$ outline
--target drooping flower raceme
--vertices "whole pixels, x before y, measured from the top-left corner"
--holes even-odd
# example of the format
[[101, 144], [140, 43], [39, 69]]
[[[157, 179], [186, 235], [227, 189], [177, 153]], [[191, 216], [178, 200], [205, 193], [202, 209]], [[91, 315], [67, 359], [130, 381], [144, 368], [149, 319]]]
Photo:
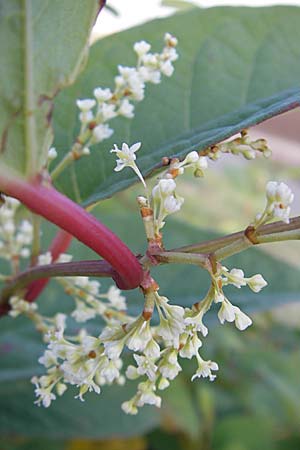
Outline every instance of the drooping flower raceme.
[[130, 119], [134, 117], [134, 103], [142, 101], [145, 95], [145, 88], [147, 83], [157, 84], [161, 82], [162, 75], [168, 77], [172, 76], [174, 69], [173, 63], [177, 60], [178, 56], [176, 51], [177, 39], [167, 32], [164, 37], [164, 46], [161, 53], [150, 53], [151, 45], [145, 41], [141, 41], [134, 44], [134, 50], [137, 56], [137, 63], [135, 67], [118, 66], [118, 75], [114, 78], [115, 84], [114, 89], [100, 87], [96, 87], [93, 92], [95, 98], [77, 99], [77, 106], [79, 110], [79, 118], [81, 125], [79, 136], [73, 150], [74, 158], [77, 159], [82, 156], [90, 153], [90, 146], [100, 142], [111, 137], [114, 131], [108, 124], [114, 118], [120, 116]]

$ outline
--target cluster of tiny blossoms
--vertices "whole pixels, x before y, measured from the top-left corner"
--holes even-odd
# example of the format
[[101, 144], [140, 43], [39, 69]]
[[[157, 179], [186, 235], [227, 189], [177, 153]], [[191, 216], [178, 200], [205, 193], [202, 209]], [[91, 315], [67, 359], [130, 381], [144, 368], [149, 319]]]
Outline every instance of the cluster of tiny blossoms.
[[[160, 295], [157, 287], [144, 292], [145, 302], [143, 312], [135, 318], [125, 312], [126, 305], [124, 301], [122, 305], [123, 312], [119, 311], [120, 304], [113, 305], [113, 296], [120, 297], [120, 293], [106, 293], [109, 304], [102, 316], [107, 324], [99, 336], [89, 336], [83, 328], [74, 336], [65, 337], [65, 315], [59, 314], [53, 320], [39, 319], [39, 323], [43, 322], [44, 339], [48, 344], [46, 351], [39, 361], [47, 369], [47, 374], [40, 377], [33, 377], [32, 382], [36, 385], [37, 404], [48, 407], [57, 395], [62, 395], [70, 384], [79, 388], [76, 398], [83, 400], [85, 392], [92, 391], [99, 394], [104, 385], [115, 383], [124, 384], [127, 379], [140, 379], [135, 396], [122, 404], [122, 409], [128, 414], [136, 414], [141, 406], [149, 404], [159, 407], [161, 403], [159, 392], [168, 387], [170, 383], [181, 371], [180, 358], [196, 359], [196, 368], [192, 380], [203, 377], [213, 381], [218, 367], [216, 362], [203, 359], [199, 352], [203, 340], [209, 331], [203, 322], [203, 318], [213, 302], [221, 304], [218, 316], [221, 323], [235, 321], [237, 329], [244, 330], [251, 324], [251, 319], [237, 307], [232, 305], [223, 293], [221, 286], [231, 284], [239, 288], [248, 285], [254, 292], [258, 292], [267, 284], [259, 274], [246, 279], [241, 270], [233, 269], [229, 272], [225, 267], [221, 267], [218, 273], [212, 277], [212, 285], [205, 299], [189, 308], [170, 304], [168, 298]], [[95, 298], [87, 307], [95, 309], [95, 315], [72, 315], [75, 320], [81, 322], [86, 321], [95, 316], [104, 307], [99, 297], [98, 290], [93, 281], [78, 277], [70, 282], [75, 290], [84, 288], [87, 295]], [[132, 351], [134, 364], [125, 365], [122, 357], [127, 350]], [[151, 320], [154, 309], [158, 312], [159, 321], [158, 325], [152, 324]], [[16, 301], [11, 301], [12, 316], [17, 305]], [[39, 314], [35, 310], [26, 313], [31, 317]], [[75, 297], [80, 294], [69, 291]]]
[[[259, 273], [247, 278], [241, 269], [229, 269], [217, 262], [214, 269], [209, 270], [211, 285], [204, 299], [187, 308], [172, 304], [167, 297], [160, 295], [158, 286], [149, 274], [148, 287], [142, 286], [144, 297], [144, 308], [138, 316], [128, 314], [125, 298], [117, 288], [112, 285], [106, 293], [102, 293], [100, 283], [87, 277], [74, 277], [56, 278], [65, 291], [73, 298], [75, 305], [70, 317], [77, 323], [83, 323], [100, 316], [104, 322], [104, 329], [95, 336], [90, 335], [84, 327], [75, 334], [66, 333], [67, 316], [60, 313], [51, 318], [41, 315], [36, 304], [31, 304], [15, 294], [10, 300], [10, 315], [14, 317], [23, 314], [33, 321], [48, 346], [38, 361], [45, 367], [46, 373], [40, 377], [34, 376], [31, 381], [35, 385], [36, 403], [47, 407], [71, 385], [79, 389], [76, 397], [83, 401], [87, 392], [100, 393], [103, 385], [123, 384], [128, 380], [138, 380], [135, 396], [122, 404], [122, 409], [129, 414], [136, 414], [139, 408], [146, 404], [161, 406], [161, 393], [182, 370], [181, 359], [195, 360], [195, 371], [191, 379], [206, 378], [213, 381], [219, 368], [217, 362], [204, 359], [200, 353], [203, 341], [209, 332], [203, 318], [214, 303], [219, 306], [218, 315], [220, 323], [233, 322], [240, 331], [244, 330], [252, 324], [251, 319], [227, 298], [223, 290], [229, 284], [239, 289], [247, 285], [255, 294], [268, 284]], [[161, 81], [161, 75], [171, 76], [174, 69], [172, 64], [177, 58], [176, 50], [177, 40], [169, 34], [165, 34], [165, 47], [161, 53], [150, 53], [150, 45], [143, 41], [136, 43], [134, 49], [138, 58], [136, 68], [118, 66], [119, 74], [115, 79], [115, 90], [97, 87], [94, 91], [94, 99], [77, 100], [81, 125], [79, 137], [72, 151], [78, 157], [90, 153], [89, 146], [110, 137], [113, 131], [107, 123], [116, 116], [132, 118], [134, 114], [134, 103], [144, 98], [145, 83], [149, 82], [157, 84]], [[248, 159], [253, 159], [259, 151], [265, 156], [271, 155], [264, 139], [252, 141], [246, 131], [241, 133], [241, 137], [209, 148], [201, 154], [193, 150], [182, 160], [175, 158], [167, 161], [168, 166], [150, 190], [136, 162], [136, 152], [141, 148], [141, 142], [128, 146], [125, 142], [120, 149], [116, 144], [111, 151], [117, 155], [116, 172], [128, 167], [136, 173], [145, 188], [145, 195], [137, 197], [144, 224], [149, 249], [162, 248], [162, 231], [167, 217], [181, 209], [184, 199], [177, 194], [177, 177], [183, 174], [186, 169], [191, 169], [196, 177], [202, 177], [208, 166], [208, 159], [216, 160], [222, 153], [241, 154]], [[14, 223], [14, 216], [18, 203], [11, 199], [7, 199], [5, 209], [0, 208], [0, 228], [3, 238], [0, 242], [0, 255], [8, 259], [14, 256], [30, 256], [27, 247], [32, 242], [32, 228], [29, 222], [23, 221], [17, 228]], [[267, 205], [263, 213], [257, 216], [254, 223], [254, 228], [276, 218], [288, 222], [293, 194], [284, 183], [270, 182], [267, 186]], [[38, 258], [39, 266], [52, 263], [51, 253], [45, 253]], [[61, 255], [57, 262], [70, 262], [71, 255]], [[57, 156], [53, 147], [48, 153], [48, 163]], [[131, 361], [124, 357], [129, 349], [132, 353]], [[152, 319], [154, 313], [158, 319], [155, 323]]]
[[137, 63], [135, 67], [130, 67], [119, 65], [118, 70], [119, 74], [115, 78], [115, 85], [113, 90], [108, 88], [98, 87], [93, 90], [94, 98], [84, 99], [77, 100], [77, 105], [80, 111], [79, 116], [81, 127], [77, 142], [74, 146], [73, 151], [74, 158], [77, 159], [82, 156], [90, 154], [90, 146], [109, 138], [113, 133], [113, 129], [109, 126], [109, 122], [114, 118], [120, 116], [130, 119], [134, 117], [134, 102], [141, 102], [144, 98], [146, 83], [160, 84], [162, 76], [171, 77], [174, 71], [173, 62], [177, 60], [178, 56], [176, 51], [177, 39], [167, 32], [164, 37], [164, 46], [161, 53], [150, 53], [151, 45], [144, 41], [136, 42], [133, 47], [137, 57]]
[[210, 159], [215, 160], [219, 159], [223, 153], [229, 153], [233, 155], [242, 155], [245, 159], [250, 160], [254, 160], [260, 152], [266, 158], [270, 157], [272, 153], [270, 148], [269, 148], [265, 139], [258, 139], [253, 141], [249, 135], [247, 130], [243, 130], [241, 133], [241, 136], [228, 141], [223, 142], [210, 147], [204, 152]]
[[[88, 335], [85, 330], [80, 330], [76, 336], [65, 337], [65, 322], [61, 321], [60, 326], [54, 329], [52, 323], [47, 335], [48, 348], [39, 360], [47, 370], [47, 374], [32, 380], [36, 387], [37, 403], [47, 406], [70, 385], [76, 385], [79, 390], [76, 397], [83, 400], [85, 392], [92, 391], [99, 394], [104, 385], [115, 383], [122, 384], [127, 380], [138, 380], [137, 391], [133, 397], [122, 404], [122, 409], [128, 414], [136, 414], [139, 408], [146, 404], [161, 406], [160, 392], [168, 387], [170, 383], [182, 371], [181, 358], [195, 359], [196, 365], [192, 380], [199, 378], [208, 378], [211, 382], [216, 378], [217, 362], [204, 359], [200, 354], [203, 338], [207, 336], [208, 329], [203, 320], [205, 315], [214, 303], [219, 306], [218, 315], [220, 323], [233, 322], [240, 331], [244, 330], [252, 324], [252, 320], [238, 307], [232, 304], [223, 291], [225, 286], [232, 285], [239, 289], [247, 285], [255, 294], [268, 284], [259, 273], [247, 278], [241, 269], [234, 268], [230, 270], [218, 263], [214, 272], [210, 272], [211, 285], [204, 299], [196, 303], [190, 308], [184, 308], [178, 305], [172, 305], [167, 297], [160, 295], [158, 287], [154, 281], [149, 289], [144, 289], [145, 302], [143, 311], [135, 318], [127, 313], [124, 299], [116, 288], [111, 288], [106, 295], [99, 294], [99, 283], [82, 277], [59, 280], [67, 292], [74, 297], [76, 307], [71, 316], [78, 322], [84, 322], [98, 315], [104, 318], [106, 324], [102, 332], [96, 337]], [[130, 147], [125, 143], [120, 150], [116, 145], [112, 151], [117, 155], [117, 171], [130, 167], [142, 181], [146, 191], [146, 196], [137, 198], [141, 207], [151, 212], [144, 218], [147, 237], [149, 242], [159, 236], [167, 216], [179, 210], [184, 200], [176, 194], [176, 184], [175, 179], [187, 169], [191, 168], [196, 176], [202, 176], [207, 166], [207, 158], [191, 151], [182, 161], [173, 158], [150, 192], [136, 162], [136, 153], [142, 144], [138, 143]], [[126, 365], [123, 356], [129, 349], [133, 354], [132, 362]], [[273, 183], [273, 200], [279, 201], [277, 189], [281, 184]], [[158, 324], [151, 322], [154, 311], [159, 318]], [[267, 185], [267, 198], [271, 198], [270, 185]], [[102, 302], [104, 297], [109, 302]]]
[[17, 265], [20, 258], [28, 258], [30, 255], [30, 245], [32, 244], [33, 234], [33, 228], [31, 223], [27, 220], [18, 221], [16, 216], [19, 205], [20, 207], [20, 202], [12, 197], [2, 196], [1, 200], [2, 202], [0, 209], [0, 257], [12, 262], [13, 265]]
[[259, 226], [275, 219], [281, 220], [285, 222], [285, 223], [289, 223], [289, 219], [291, 208], [291, 204], [294, 199], [294, 195], [289, 187], [285, 183], [279, 182], [271, 181], [267, 183], [266, 189], [266, 193], [267, 203], [265, 209], [262, 213], [257, 214], [253, 225], [257, 228]]

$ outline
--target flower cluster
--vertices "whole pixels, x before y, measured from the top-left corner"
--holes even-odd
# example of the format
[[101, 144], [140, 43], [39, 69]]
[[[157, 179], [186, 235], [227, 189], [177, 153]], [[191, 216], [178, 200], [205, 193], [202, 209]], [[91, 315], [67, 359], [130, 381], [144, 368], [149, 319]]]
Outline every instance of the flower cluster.
[[291, 208], [290, 206], [294, 199], [294, 195], [289, 187], [285, 183], [281, 182], [269, 181], [266, 186], [266, 191], [267, 203], [265, 209], [262, 213], [257, 215], [254, 224], [255, 228], [272, 220], [277, 219], [284, 221], [285, 223], [289, 223], [289, 219]]
[[[51, 323], [45, 338], [49, 345], [39, 361], [47, 370], [47, 374], [40, 377], [33, 377], [32, 381], [36, 387], [37, 403], [47, 407], [55, 398], [66, 390], [68, 385], [76, 385], [79, 390], [77, 397], [83, 401], [85, 392], [92, 391], [99, 394], [103, 385], [115, 382], [121, 384], [127, 379], [131, 380], [140, 379], [136, 394], [121, 406], [126, 413], [136, 414], [139, 407], [149, 404], [161, 407], [161, 398], [159, 392], [167, 388], [171, 382], [181, 372], [180, 358], [196, 359], [196, 369], [191, 381], [202, 377], [213, 381], [216, 377], [215, 373], [218, 369], [218, 364], [210, 360], [204, 360], [199, 353], [203, 339], [208, 333], [208, 329], [203, 323], [203, 317], [210, 308], [213, 302], [221, 304], [218, 316], [221, 323], [234, 321], [238, 329], [243, 330], [252, 324], [251, 319], [225, 297], [221, 286], [231, 284], [239, 288], [248, 285], [254, 292], [258, 292], [267, 284], [259, 274], [246, 279], [242, 270], [236, 269], [229, 271], [223, 265], [212, 278], [212, 285], [206, 297], [191, 308], [186, 308], [170, 304], [168, 298], [160, 295], [156, 284], [144, 291], [145, 299], [144, 309], [141, 315], [134, 317], [125, 315], [102, 314], [106, 321], [106, 325], [98, 337], [89, 336], [83, 329], [74, 337], [65, 337], [65, 316], [56, 321], [56, 327]], [[86, 278], [76, 278], [73, 284], [73, 289], [81, 288], [92, 291], [95, 296], [98, 287]], [[126, 349], [132, 351], [134, 363], [125, 367], [122, 355]], [[152, 314], [156, 310], [159, 320], [158, 325], [151, 323]], [[81, 323], [82, 318], [78, 309], [78, 314], [73, 315], [74, 319]], [[97, 314], [99, 312], [98, 307], [92, 303], [90, 308], [94, 307]], [[85, 320], [92, 318], [91, 313]], [[70, 291], [70, 295], [78, 294]]]
[[114, 170], [118, 172], [126, 167], [131, 168], [137, 175], [143, 184], [146, 190], [146, 197], [139, 196], [138, 201], [141, 207], [151, 208], [153, 214], [151, 215], [152, 227], [149, 226], [149, 215], [146, 220], [148, 221], [147, 228], [149, 232], [148, 238], [153, 238], [159, 234], [165, 223], [165, 218], [169, 215], [178, 212], [185, 200], [176, 193], [176, 185], [175, 178], [183, 174], [185, 170], [190, 168], [194, 171], [194, 175], [198, 177], [203, 176], [204, 170], [208, 167], [207, 158], [199, 155], [195, 150], [191, 152], [181, 161], [177, 158], [172, 159], [167, 170], [161, 174], [156, 184], [152, 189], [151, 196], [147, 191], [147, 187], [143, 176], [136, 163], [136, 152], [141, 148], [141, 143], [136, 143], [129, 147], [127, 143], [123, 143], [121, 150], [115, 145], [111, 152], [116, 153], [119, 159], [117, 159], [117, 165]]
[[83, 276], [78, 277], [58, 278], [58, 282], [63, 286], [66, 293], [70, 295], [74, 299], [76, 307], [70, 315], [78, 322], [86, 322], [86, 321], [96, 317], [97, 315], [102, 317], [123, 315], [120, 313], [126, 310], [126, 306], [125, 297], [121, 295], [121, 291], [112, 285], [106, 293], [100, 293], [99, 290], [101, 285], [100, 285], [99, 281], [89, 279], [89, 277]]
[[208, 148], [205, 153], [210, 159], [215, 160], [219, 159], [223, 153], [230, 153], [234, 155], [242, 155], [245, 159], [250, 160], [255, 159], [258, 154], [262, 153], [265, 158], [270, 157], [272, 153], [270, 148], [269, 148], [265, 139], [258, 139], [253, 141], [246, 130], [241, 131], [241, 137], [239, 137], [229, 141], [226, 141]]
[[90, 153], [90, 146], [109, 138], [113, 134], [113, 130], [108, 124], [110, 120], [118, 116], [122, 116], [130, 119], [134, 117], [134, 102], [141, 102], [144, 98], [146, 83], [150, 83], [157, 84], [161, 82], [161, 75], [169, 77], [172, 75], [174, 70], [173, 63], [179, 57], [176, 51], [177, 39], [168, 33], [166, 33], [164, 39], [164, 47], [161, 53], [150, 53], [151, 45], [144, 41], [138, 42], [134, 44], [134, 50], [137, 55], [137, 62], [136, 67], [128, 67], [120, 65], [118, 67], [119, 74], [115, 77], [115, 86], [113, 90], [106, 88], [98, 87], [94, 89], [94, 98], [77, 100], [77, 105], [80, 111], [79, 116], [81, 127], [79, 136], [73, 150], [74, 157], [77, 158]]
[[17, 212], [20, 202], [14, 198], [3, 196], [3, 202], [0, 208], [0, 257], [17, 264], [19, 258], [28, 258], [30, 255], [30, 251], [29, 247], [32, 243], [33, 235], [33, 228], [31, 223], [27, 220], [23, 220], [18, 223], [17, 218]]
[[[209, 331], [203, 319], [214, 303], [219, 308], [217, 314], [221, 324], [232, 321], [241, 332], [252, 324], [252, 320], [237, 306], [233, 305], [223, 291], [230, 284], [239, 289], [247, 285], [256, 294], [268, 284], [259, 273], [247, 278], [242, 270], [235, 268], [229, 270], [218, 261], [216, 255], [196, 255], [207, 259], [207, 265], [202, 264], [208, 271], [211, 278], [211, 285], [205, 297], [191, 307], [185, 308], [171, 303], [167, 297], [159, 294], [159, 287], [150, 275], [149, 269], [160, 262], [159, 256], [163, 256], [162, 230], [168, 216], [179, 211], [185, 200], [177, 194], [177, 178], [190, 168], [196, 177], [203, 177], [208, 165], [208, 159], [216, 160], [223, 153], [242, 155], [247, 159], [254, 159], [259, 152], [268, 157], [271, 153], [264, 139], [251, 140], [246, 130], [240, 137], [214, 146], [200, 152], [192, 151], [183, 159], [167, 157], [164, 169], [150, 190], [136, 162], [136, 152], [142, 147], [139, 142], [130, 146], [123, 142], [121, 149], [116, 144], [111, 152], [117, 155], [115, 171], [119, 172], [127, 167], [133, 170], [145, 187], [145, 196], [139, 196], [138, 201], [145, 228], [148, 245], [147, 254], [139, 259], [145, 272], [141, 287], [145, 299], [143, 309], [137, 316], [129, 315], [125, 298], [115, 286], [111, 286], [106, 293], [102, 293], [100, 282], [85, 276], [56, 278], [66, 293], [73, 298], [75, 306], [70, 315], [75, 322], [84, 323], [99, 316], [105, 326], [94, 335], [90, 335], [86, 329], [66, 333], [67, 316], [59, 313], [52, 317], [43, 316], [35, 305], [23, 300], [21, 291], [10, 298], [10, 316], [16, 317], [22, 314], [29, 318], [43, 335], [47, 348], [39, 360], [46, 370], [45, 375], [32, 377], [37, 399], [35, 403], [47, 407], [71, 385], [78, 388], [77, 398], [83, 401], [87, 392], [100, 393], [103, 386], [115, 383], [122, 385], [128, 380], [138, 380], [135, 396], [122, 404], [122, 409], [129, 414], [136, 414], [139, 408], [146, 404], [161, 406], [161, 393], [182, 370], [181, 360], [186, 358], [195, 362], [195, 371], [190, 380], [205, 378], [213, 382], [219, 369], [217, 362], [203, 359], [200, 350]], [[90, 146], [109, 138], [113, 132], [108, 123], [117, 116], [132, 118], [134, 114], [134, 102], [143, 101], [146, 83], [160, 83], [162, 75], [169, 77], [173, 74], [173, 62], [178, 58], [176, 50], [177, 39], [167, 33], [164, 39], [165, 45], [161, 53], [150, 53], [151, 45], [144, 41], [138, 42], [133, 46], [137, 57], [136, 67], [119, 66], [114, 89], [98, 87], [94, 90], [94, 98], [77, 100], [81, 127], [79, 136], [70, 153], [73, 159], [90, 154]], [[8, 260], [15, 261], [30, 254], [28, 246], [33, 242], [33, 231], [31, 223], [24, 220], [17, 225], [15, 218], [19, 201], [7, 197], [4, 204], [0, 209], [0, 255]], [[267, 186], [267, 204], [264, 212], [256, 217], [254, 228], [276, 218], [289, 222], [290, 206], [293, 200], [293, 192], [283, 183], [269, 182]], [[53, 263], [51, 252], [38, 255], [36, 265], [47, 265]], [[58, 153], [52, 147], [48, 152], [46, 168]], [[72, 256], [63, 254], [55, 262], [61, 263], [71, 261]], [[123, 356], [129, 350], [132, 356], [130, 361]]]
[[247, 285], [253, 292], [257, 293], [267, 285], [267, 283], [261, 275], [257, 274], [249, 278], [245, 277], [243, 270], [234, 268], [229, 271], [225, 266], [221, 266], [217, 273], [213, 278], [214, 294], [214, 299], [216, 303], [222, 303], [218, 313], [218, 317], [222, 325], [225, 321], [230, 322], [235, 322], [236, 327], [240, 330], [244, 330], [252, 324], [252, 320], [236, 306], [232, 305], [223, 292], [223, 287], [230, 284], [238, 288], [240, 288]]

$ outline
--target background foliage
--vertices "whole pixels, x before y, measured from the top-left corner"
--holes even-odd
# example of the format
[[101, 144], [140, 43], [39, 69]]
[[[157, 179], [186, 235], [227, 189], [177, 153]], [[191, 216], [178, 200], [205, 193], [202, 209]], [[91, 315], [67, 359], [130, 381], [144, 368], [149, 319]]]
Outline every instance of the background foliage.
[[[229, 260], [228, 267], [242, 267], [248, 275], [261, 272], [270, 285], [259, 295], [227, 289], [230, 298], [244, 310], [255, 314], [253, 328], [241, 334], [228, 324], [222, 327], [218, 325], [213, 312], [208, 318], [211, 329], [206, 345], [207, 356], [218, 361], [221, 368], [217, 382], [189, 382], [193, 368], [187, 363], [182, 375], [166, 393], [162, 411], [145, 407], [136, 418], [125, 416], [118, 407], [134, 390], [134, 385], [106, 388], [100, 396], [88, 395], [85, 404], [75, 400], [71, 391], [46, 410], [34, 406], [33, 386], [28, 381], [32, 375], [42, 373], [37, 360], [43, 349], [39, 336], [25, 319], [1, 319], [0, 340], [0, 449], [101, 449], [102, 445], [109, 449], [214, 449], [223, 450], [298, 449], [300, 444], [299, 425], [300, 420], [298, 375], [300, 366], [298, 345], [299, 325], [283, 325], [282, 318], [289, 323], [289, 308], [281, 309], [277, 315], [270, 312], [273, 307], [299, 301], [299, 259], [292, 257], [299, 247], [298, 243], [284, 246], [284, 256], [269, 252], [268, 248], [250, 250]], [[136, 181], [128, 169], [117, 176], [113, 173], [114, 159], [107, 151], [113, 143], [143, 141], [143, 147], [140, 153], [141, 167], [145, 173], [150, 173], [164, 154], [182, 154], [194, 148], [202, 148], [233, 134], [237, 130], [278, 113], [300, 99], [299, 80], [299, 8], [278, 7], [261, 9], [233, 8], [217, 8], [206, 11], [197, 10], [147, 24], [110, 37], [96, 43], [91, 50], [88, 64], [74, 85], [60, 93], [55, 102], [55, 123], [56, 145], [61, 157], [70, 147], [77, 128], [75, 98], [89, 97], [96, 85], [111, 86], [118, 62], [127, 65], [134, 63], [132, 44], [139, 39], [149, 40], [159, 50], [165, 30], [179, 37], [180, 55], [173, 78], [164, 81], [161, 86], [149, 86], [145, 102], [137, 106], [137, 116], [133, 121], [115, 120], [115, 136], [97, 147], [90, 158], [83, 159], [58, 180], [57, 187], [85, 204], [105, 198]], [[230, 163], [215, 172], [212, 163], [205, 181], [186, 178], [181, 184], [186, 200], [184, 216], [167, 221], [165, 243], [168, 248], [202, 240], [228, 229], [234, 231], [247, 225], [262, 204], [262, 191], [266, 179], [288, 175], [283, 163], [279, 165], [254, 161], [246, 168], [242, 165], [232, 167]], [[102, 203], [93, 211], [137, 253], [143, 253], [145, 249], [144, 234], [134, 199], [139, 188], [125, 191]], [[166, 267], [154, 273], [162, 289], [175, 304], [190, 305], [204, 294], [208, 285], [206, 274], [194, 268], [179, 266]], [[53, 281], [38, 302], [44, 312], [67, 311], [73, 303]], [[77, 259], [95, 258], [91, 251], [74, 241], [71, 251]], [[91, 11], [86, 11], [86, 27], [76, 50], [82, 52], [93, 12], [94, 2], [88, 2]], [[139, 312], [142, 295], [137, 291], [126, 294], [131, 311]], [[44, 224], [45, 250], [55, 231], [53, 227]], [[101, 330], [102, 323], [93, 320], [89, 328], [96, 334]], [[74, 9], [74, 28], [81, 15], [79, 7]], [[15, 156], [11, 159], [4, 156], [6, 164], [17, 166]], [[97, 440], [110, 438], [110, 443], [101, 444]], [[11, 66], [3, 59], [2, 71]], [[39, 42], [40, 48], [45, 48], [46, 37]], [[61, 45], [61, 36], [56, 33], [57, 45]], [[63, 32], [69, 33], [67, 25]], [[195, 212], [195, 197], [198, 205]]]

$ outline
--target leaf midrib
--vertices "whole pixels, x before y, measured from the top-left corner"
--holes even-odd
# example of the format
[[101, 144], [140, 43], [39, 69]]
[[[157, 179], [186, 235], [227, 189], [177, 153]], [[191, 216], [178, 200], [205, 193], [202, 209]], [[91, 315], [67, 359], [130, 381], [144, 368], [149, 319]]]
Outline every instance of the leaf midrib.
[[36, 173], [37, 157], [36, 125], [35, 118], [35, 100], [34, 91], [33, 48], [33, 34], [32, 30], [33, 26], [32, 21], [32, 0], [23, 0], [24, 33], [24, 101], [24, 126], [25, 142], [26, 164], [26, 176], [29, 177]]

